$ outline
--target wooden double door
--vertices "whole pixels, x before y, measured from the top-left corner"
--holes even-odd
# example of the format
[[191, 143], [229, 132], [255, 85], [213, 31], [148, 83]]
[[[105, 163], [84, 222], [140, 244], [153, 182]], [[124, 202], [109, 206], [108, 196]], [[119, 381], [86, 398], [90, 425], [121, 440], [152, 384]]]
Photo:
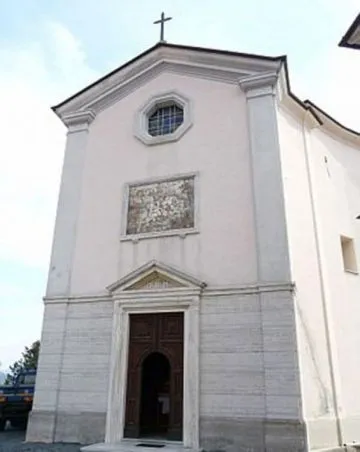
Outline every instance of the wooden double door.
[[124, 436], [133, 438], [144, 437], [159, 437], [171, 440], [182, 440], [183, 414], [183, 365], [184, 343], [184, 316], [182, 312], [149, 314], [136, 314], [130, 315], [130, 329], [128, 363], [126, 402], [126, 410]]

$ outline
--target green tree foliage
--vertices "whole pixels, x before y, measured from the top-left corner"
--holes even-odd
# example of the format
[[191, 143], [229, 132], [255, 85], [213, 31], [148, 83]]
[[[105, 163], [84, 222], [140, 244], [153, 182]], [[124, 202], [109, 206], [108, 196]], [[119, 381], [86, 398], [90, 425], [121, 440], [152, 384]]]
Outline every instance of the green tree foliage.
[[39, 355], [40, 345], [40, 341], [36, 341], [29, 347], [25, 347], [25, 351], [22, 353], [22, 357], [13, 364], [10, 368], [10, 373], [7, 375], [6, 384], [10, 384], [14, 382], [20, 372], [31, 369], [36, 369]]

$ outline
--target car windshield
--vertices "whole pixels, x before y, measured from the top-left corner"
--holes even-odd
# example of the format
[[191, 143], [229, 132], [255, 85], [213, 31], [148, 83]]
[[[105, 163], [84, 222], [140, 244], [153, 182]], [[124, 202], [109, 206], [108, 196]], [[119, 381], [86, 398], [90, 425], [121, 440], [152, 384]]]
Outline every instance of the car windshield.
[[20, 385], [34, 385], [35, 383], [35, 378], [36, 378], [35, 374], [28, 374], [26, 375], [22, 375], [20, 376], [18, 381]]

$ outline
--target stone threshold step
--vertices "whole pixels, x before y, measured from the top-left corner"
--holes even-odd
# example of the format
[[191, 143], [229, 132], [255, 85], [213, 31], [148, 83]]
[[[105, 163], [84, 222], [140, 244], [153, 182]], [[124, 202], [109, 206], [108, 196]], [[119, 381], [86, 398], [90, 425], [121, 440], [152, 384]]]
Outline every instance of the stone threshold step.
[[119, 443], [100, 443], [82, 447], [81, 450], [83, 452], [157, 452], [201, 452], [201, 449], [196, 449], [188, 448], [184, 447], [181, 443], [171, 442], [156, 440], [143, 440], [124, 440]]
[[312, 449], [311, 452], [360, 452], [360, 445], [359, 443], [355, 443], [353, 444], [348, 444], [348, 445], [332, 447], [328, 448], [316, 449]]

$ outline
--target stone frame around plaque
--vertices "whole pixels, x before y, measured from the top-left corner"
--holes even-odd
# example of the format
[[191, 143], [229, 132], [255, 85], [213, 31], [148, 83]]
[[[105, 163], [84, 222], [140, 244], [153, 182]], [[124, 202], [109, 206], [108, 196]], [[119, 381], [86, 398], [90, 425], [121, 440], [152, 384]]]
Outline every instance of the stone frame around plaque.
[[[141, 239], [171, 236], [177, 236], [184, 238], [190, 234], [195, 234], [199, 233], [199, 216], [198, 212], [199, 208], [199, 173], [195, 172], [190, 173], [180, 174], [164, 177], [160, 177], [150, 178], [132, 182], [124, 183], [123, 193], [122, 214], [120, 241], [131, 241], [136, 242]], [[127, 234], [128, 220], [129, 198], [131, 187], [138, 186], [144, 186], [153, 184], [169, 182], [192, 178], [194, 182], [193, 189], [194, 198], [193, 205], [193, 216], [194, 226], [192, 227], [173, 229], [158, 231], [131, 233]]]

